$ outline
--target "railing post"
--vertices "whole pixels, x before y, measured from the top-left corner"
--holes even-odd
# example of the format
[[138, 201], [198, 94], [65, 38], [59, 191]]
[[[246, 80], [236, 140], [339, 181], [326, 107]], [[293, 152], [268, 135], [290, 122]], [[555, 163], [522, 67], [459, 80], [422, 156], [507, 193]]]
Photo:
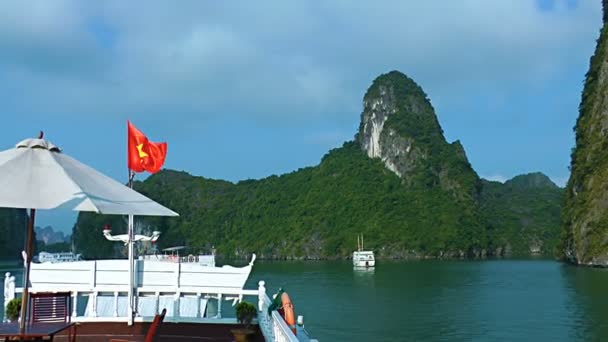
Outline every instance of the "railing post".
[[114, 294], [114, 317], [118, 317], [118, 300], [119, 292], [115, 291]]
[[197, 305], [197, 312], [196, 317], [198, 318], [202, 318], [204, 314], [204, 312], [201, 312], [201, 293], [197, 293], [196, 297], [197, 299], [196, 301]]
[[180, 317], [180, 297], [181, 295], [179, 291], [176, 291], [175, 295], [174, 296], [174, 312], [173, 317]]
[[220, 293], [217, 298], [218, 298], [218, 302], [217, 313], [216, 317], [218, 318], [222, 318], [222, 313], [221, 315], [222, 309], [222, 294]]
[[266, 295], [265, 281], [261, 280], [258, 284], [259, 285], [258, 290], [258, 311], [261, 311], [265, 308], [263, 308]]
[[73, 297], [73, 301], [72, 306], [73, 306], [72, 317], [73, 318], [77, 317], [77, 305], [78, 291], [74, 291]]
[[155, 295], [155, 308], [154, 310], [155, 314], [159, 314], [159, 310], [160, 292], [156, 292]]
[[91, 316], [93, 317], [97, 317], [97, 298], [98, 292], [96, 291], [95, 290], [92, 294], [92, 301], [93, 299], [92, 306], [92, 311]]

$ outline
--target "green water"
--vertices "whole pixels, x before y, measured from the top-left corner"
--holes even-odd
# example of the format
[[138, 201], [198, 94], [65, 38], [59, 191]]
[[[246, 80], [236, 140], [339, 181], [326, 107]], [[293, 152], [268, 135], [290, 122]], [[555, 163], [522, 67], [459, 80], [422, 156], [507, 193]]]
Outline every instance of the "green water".
[[608, 341], [608, 270], [573, 267], [549, 260], [498, 260], [494, 261], [442, 261], [380, 262], [373, 272], [355, 272], [349, 262], [257, 262], [247, 287], [255, 289], [257, 280], [265, 280], [271, 292], [281, 285], [288, 291], [295, 305], [296, 315], [304, 315], [306, 328], [315, 337], [323, 341]]
[[[304, 315], [306, 329], [322, 342], [335, 341], [608, 341], [608, 269], [577, 268], [549, 260], [497, 260], [493, 261], [443, 261], [379, 262], [375, 270], [368, 272], [354, 271], [350, 262], [257, 262], [246, 287], [255, 290], [259, 280], [266, 280], [269, 294], [281, 286], [288, 291], [295, 305], [296, 315]], [[21, 271], [12, 263], [0, 265], [2, 273], [9, 271], [17, 276], [17, 285], [21, 286]]]

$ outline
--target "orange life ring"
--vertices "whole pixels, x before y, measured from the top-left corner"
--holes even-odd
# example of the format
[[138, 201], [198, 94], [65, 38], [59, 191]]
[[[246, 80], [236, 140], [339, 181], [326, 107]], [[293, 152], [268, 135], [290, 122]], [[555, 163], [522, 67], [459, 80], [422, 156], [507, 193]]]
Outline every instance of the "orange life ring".
[[281, 297], [282, 305], [283, 311], [284, 309], [284, 319], [287, 324], [291, 329], [294, 334], [296, 334], [296, 322], [293, 304], [290, 299], [289, 295], [285, 292], [284, 292]]

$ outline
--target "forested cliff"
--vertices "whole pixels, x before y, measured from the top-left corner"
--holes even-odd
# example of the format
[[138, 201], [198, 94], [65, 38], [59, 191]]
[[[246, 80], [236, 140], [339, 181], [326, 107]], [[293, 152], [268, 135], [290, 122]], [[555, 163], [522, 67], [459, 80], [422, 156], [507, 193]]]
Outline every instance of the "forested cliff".
[[579, 108], [579, 115], [575, 128], [576, 145], [571, 154], [570, 176], [565, 192], [565, 200], [562, 216], [562, 238], [559, 252], [561, 257], [576, 264], [608, 266], [608, 210], [608, 28], [606, 24], [608, 1], [603, 0], [604, 22], [597, 44], [595, 52], [590, 61], [590, 66], [585, 79], [585, 83]]

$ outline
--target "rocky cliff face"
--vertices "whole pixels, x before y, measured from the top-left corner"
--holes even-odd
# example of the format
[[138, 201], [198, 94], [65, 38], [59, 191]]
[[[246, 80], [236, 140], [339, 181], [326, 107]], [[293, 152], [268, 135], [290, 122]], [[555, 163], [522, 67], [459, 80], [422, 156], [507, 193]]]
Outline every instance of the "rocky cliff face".
[[[364, 97], [359, 134], [359, 142], [362, 148], [370, 158], [380, 158], [387, 168], [399, 176], [407, 178], [420, 162], [428, 157], [428, 149], [422, 144], [415, 144], [415, 135], [425, 134], [420, 130], [425, 129], [443, 138], [441, 129], [433, 112], [433, 108], [422, 90], [412, 79], [396, 71], [377, 77]], [[408, 120], [408, 131], [415, 134], [401, 134], [391, 119], [398, 116], [410, 117], [415, 120]], [[429, 127], [422, 127], [425, 123]]]
[[590, 61], [590, 68], [587, 74], [575, 130], [576, 136], [576, 144], [571, 156], [571, 175], [566, 188], [566, 196], [562, 218], [562, 243], [560, 252], [561, 256], [573, 263], [588, 265], [597, 265], [608, 266], [608, 111], [608, 27], [606, 23], [608, 1], [603, 1], [604, 9], [604, 25], [601, 31], [595, 52]]
[[412, 79], [397, 71], [392, 71], [377, 78], [364, 96], [360, 127], [356, 138], [368, 157], [380, 159], [386, 167], [398, 176], [407, 184], [413, 186], [417, 185], [430, 186], [438, 185], [458, 197], [463, 193], [476, 199], [480, 186], [480, 180], [468, 162], [464, 149], [458, 140], [448, 145], [433, 108], [424, 91]]

